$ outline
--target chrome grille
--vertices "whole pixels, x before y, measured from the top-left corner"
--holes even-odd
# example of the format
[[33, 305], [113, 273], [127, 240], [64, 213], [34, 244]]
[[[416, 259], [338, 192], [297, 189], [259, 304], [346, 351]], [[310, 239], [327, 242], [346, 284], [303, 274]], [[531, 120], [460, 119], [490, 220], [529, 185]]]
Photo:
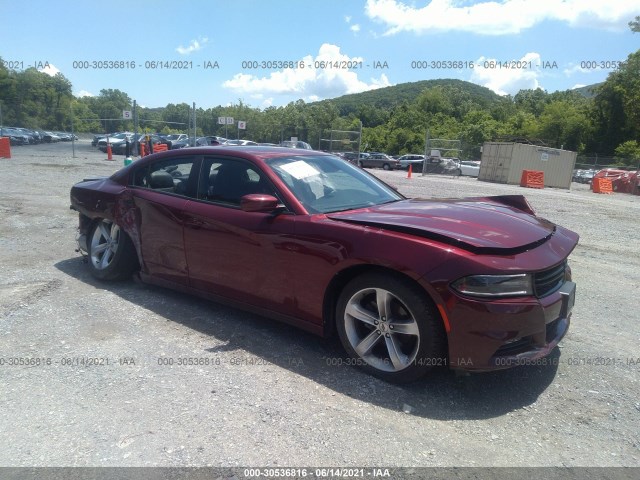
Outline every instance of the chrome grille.
[[559, 289], [564, 282], [565, 278], [566, 262], [563, 263], [552, 268], [534, 274], [534, 285], [535, 295], [539, 298], [549, 295]]

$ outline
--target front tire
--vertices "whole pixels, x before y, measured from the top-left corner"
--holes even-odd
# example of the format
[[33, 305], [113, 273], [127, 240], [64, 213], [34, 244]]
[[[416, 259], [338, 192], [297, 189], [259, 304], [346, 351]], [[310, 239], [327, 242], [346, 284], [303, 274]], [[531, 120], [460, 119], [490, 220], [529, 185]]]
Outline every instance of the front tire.
[[388, 171], [389, 170], [391, 169], [390, 165], [388, 163], [384, 163], [386, 164], [383, 164], [383, 169]]
[[372, 273], [357, 277], [345, 287], [338, 301], [336, 313], [336, 327], [343, 346], [355, 364], [373, 375], [390, 382], [403, 383], [414, 381], [421, 377], [434, 367], [447, 365], [446, 352], [446, 334], [441, 320], [432, 302], [420, 288], [407, 279], [386, 274]]
[[89, 233], [87, 245], [90, 271], [93, 276], [101, 280], [119, 280], [128, 278], [138, 266], [137, 258], [134, 246], [130, 238], [116, 223], [102, 218], [94, 224]]

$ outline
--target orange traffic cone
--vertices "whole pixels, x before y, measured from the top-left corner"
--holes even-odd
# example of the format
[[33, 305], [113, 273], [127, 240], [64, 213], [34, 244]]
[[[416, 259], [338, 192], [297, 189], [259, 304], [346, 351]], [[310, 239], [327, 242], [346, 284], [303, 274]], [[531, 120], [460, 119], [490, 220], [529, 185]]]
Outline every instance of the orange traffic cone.
[[412, 165], [409, 165], [407, 178], [409, 179], [412, 178]]
[[142, 157], [146, 156], [146, 152], [145, 143], [140, 142], [142, 143], [139, 144], [140, 152], [140, 156]]
[[110, 143], [107, 143], [107, 160], [113, 160], [112, 153], [112, 151]]

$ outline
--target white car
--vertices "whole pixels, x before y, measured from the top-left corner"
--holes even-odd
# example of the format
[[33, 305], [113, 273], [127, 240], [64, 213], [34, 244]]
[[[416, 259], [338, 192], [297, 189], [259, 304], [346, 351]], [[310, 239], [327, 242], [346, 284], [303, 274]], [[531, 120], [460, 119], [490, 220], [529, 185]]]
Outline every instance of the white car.
[[463, 175], [467, 176], [478, 177], [480, 168], [480, 161], [467, 161], [463, 160], [458, 163], [458, 175]]
[[238, 146], [254, 146], [258, 145], [258, 143], [253, 141], [247, 140], [243, 140], [235, 139], [237, 140], [229, 139], [231, 140], [226, 140], [225, 145]]
[[411, 165], [414, 171], [422, 170], [422, 167], [425, 159], [425, 155], [415, 154], [406, 154], [398, 157], [399, 163], [399, 168], [402, 169], [408, 170], [409, 166]]

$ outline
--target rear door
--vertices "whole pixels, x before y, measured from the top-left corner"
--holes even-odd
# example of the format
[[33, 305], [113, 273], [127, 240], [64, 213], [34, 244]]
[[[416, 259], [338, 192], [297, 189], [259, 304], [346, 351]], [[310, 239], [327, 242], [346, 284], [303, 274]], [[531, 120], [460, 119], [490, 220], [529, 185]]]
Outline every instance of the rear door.
[[188, 285], [188, 273], [183, 240], [183, 218], [182, 213], [189, 199], [196, 194], [200, 161], [196, 156], [186, 156], [157, 162], [134, 172], [131, 189], [138, 216], [140, 235], [140, 248], [145, 272], [158, 278], [182, 285]]

